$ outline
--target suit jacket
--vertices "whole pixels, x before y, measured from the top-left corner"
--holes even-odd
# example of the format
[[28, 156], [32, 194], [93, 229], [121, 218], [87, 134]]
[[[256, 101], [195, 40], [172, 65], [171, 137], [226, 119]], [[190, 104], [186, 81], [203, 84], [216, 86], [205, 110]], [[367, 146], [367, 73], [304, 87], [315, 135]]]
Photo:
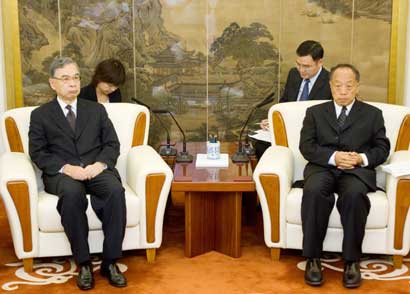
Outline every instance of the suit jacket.
[[120, 145], [117, 135], [104, 107], [100, 104], [78, 98], [77, 101], [77, 109], [76, 128], [75, 133], [71, 128], [56, 98], [55, 99], [39, 107], [32, 111], [29, 130], [29, 153], [34, 163], [43, 171], [43, 175], [55, 176], [66, 163], [81, 166], [86, 166], [97, 161], [107, 164], [107, 168], [115, 173], [119, 179], [119, 175], [115, 168], [116, 162], [119, 155]]
[[[313, 86], [308, 96], [308, 100], [331, 100], [332, 96], [329, 83], [329, 72], [323, 67]], [[289, 72], [282, 97], [281, 96], [280, 102], [285, 102], [296, 101], [298, 96], [299, 90], [303, 79], [301, 77], [299, 73], [296, 68], [292, 68]]]
[[304, 175], [305, 179], [315, 173], [330, 169], [336, 172], [341, 172], [336, 167], [328, 164], [331, 155], [336, 151], [354, 151], [358, 153], [363, 153], [367, 156], [368, 162], [368, 167], [356, 167], [350, 170], [344, 170], [343, 172], [356, 175], [363, 182], [373, 190], [376, 190], [376, 173], [374, 169], [385, 161], [389, 155], [390, 143], [385, 134], [385, 130], [384, 121], [381, 110], [375, 107], [357, 100], [354, 103], [343, 127], [340, 129], [337, 122], [335, 107], [333, 101], [326, 102], [318, 105], [313, 106], [307, 109], [301, 132], [299, 149], [304, 157], [309, 163], [305, 166]]
[[[96, 91], [96, 89], [93, 85], [89, 84], [88, 86], [82, 87], [80, 92], [79, 97], [80, 98], [96, 102], [98, 102]], [[109, 99], [109, 102], [112, 103], [121, 102], [122, 100], [121, 92], [119, 88], [118, 89], [108, 95]]]

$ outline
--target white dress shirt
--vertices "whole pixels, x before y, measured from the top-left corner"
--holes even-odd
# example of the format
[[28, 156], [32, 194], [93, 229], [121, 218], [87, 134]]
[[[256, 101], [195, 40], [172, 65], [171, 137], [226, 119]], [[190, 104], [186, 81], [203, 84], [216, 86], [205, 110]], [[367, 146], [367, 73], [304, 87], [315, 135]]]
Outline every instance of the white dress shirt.
[[[368, 165], [368, 161], [367, 156], [363, 153], [358, 154], [362, 157], [362, 167], [366, 167]], [[342, 110], [342, 106], [341, 106], [337, 104], [333, 101], [335, 107], [336, 117], [338, 118]], [[331, 156], [329, 159], [328, 164], [331, 165], [336, 166], [335, 157], [335, 155], [337, 151], [335, 151]], [[353, 102], [350, 104], [346, 106], [346, 116], [348, 116], [350, 112], [355, 101], [354, 99]]]
[[[309, 93], [310, 95], [311, 90], [313, 87], [316, 81], [322, 70], [322, 67], [320, 67], [320, 68], [316, 74], [316, 75], [310, 78], [309, 77], [309, 82], [310, 81], [308, 85]], [[303, 80], [300, 86], [297, 98], [297, 101], [300, 101], [300, 98], [303, 91], [303, 88], [306, 82], [306, 80]]]

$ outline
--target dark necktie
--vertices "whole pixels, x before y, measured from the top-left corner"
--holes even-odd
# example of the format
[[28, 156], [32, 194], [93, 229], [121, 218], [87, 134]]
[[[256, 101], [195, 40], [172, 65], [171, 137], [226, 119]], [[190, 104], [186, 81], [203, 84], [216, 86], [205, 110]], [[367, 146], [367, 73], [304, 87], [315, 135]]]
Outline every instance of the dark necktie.
[[337, 120], [339, 127], [342, 128], [346, 120], [347, 116], [346, 112], [347, 110], [346, 106], [343, 106], [340, 114]]
[[309, 94], [309, 86], [310, 80], [308, 79], [304, 81], [306, 82], [305, 83], [303, 88], [302, 93], [300, 97], [300, 101], [303, 101], [308, 100]]
[[68, 105], [65, 107], [68, 111], [67, 115], [66, 117], [69, 124], [72, 130], [75, 132], [76, 121], [76, 117], [74, 111], [73, 113], [72, 106], [70, 105]]

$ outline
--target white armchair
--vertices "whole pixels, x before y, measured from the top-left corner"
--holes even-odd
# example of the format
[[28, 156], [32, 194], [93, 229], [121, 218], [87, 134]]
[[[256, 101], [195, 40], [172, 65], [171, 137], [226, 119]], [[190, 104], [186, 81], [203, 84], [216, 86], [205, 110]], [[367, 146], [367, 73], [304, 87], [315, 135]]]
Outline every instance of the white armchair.
[[[272, 146], [266, 151], [260, 160], [254, 172], [254, 178], [262, 209], [263, 217], [265, 243], [271, 250], [272, 259], [278, 260], [280, 256], [280, 248], [302, 249], [301, 201], [303, 189], [291, 187], [294, 182], [303, 179], [303, 171], [307, 162], [300, 153], [299, 148], [300, 132], [307, 107], [323, 102], [325, 101], [307, 101], [305, 102], [293, 102], [277, 104], [271, 107], [269, 113], [270, 131], [273, 138]], [[369, 194], [371, 208], [367, 221], [365, 235], [362, 247], [364, 253], [375, 253], [393, 255], [394, 267], [401, 267], [403, 257], [409, 252], [410, 242], [410, 178], [395, 178], [382, 172], [379, 167], [377, 171], [377, 177], [378, 187], [382, 187], [385, 191], [377, 191]], [[410, 161], [409, 143], [410, 139], [410, 108], [401, 106], [379, 103], [370, 103], [383, 111], [387, 135], [391, 144], [391, 152], [388, 163]], [[323, 246], [323, 251], [341, 252], [343, 233], [339, 212], [334, 208], [331, 214], [326, 237]]]
[[[56, 208], [58, 197], [45, 192], [40, 171], [33, 164], [28, 154], [28, 132], [31, 112], [35, 107], [24, 107], [6, 111], [1, 117], [1, 132], [6, 151], [0, 158], [0, 193], [4, 202], [11, 230], [15, 252], [18, 258], [23, 260], [25, 271], [32, 271], [33, 258], [48, 256], [63, 256], [72, 254], [68, 240], [65, 234]], [[121, 145], [119, 158], [116, 166], [121, 176], [122, 183], [125, 188], [127, 213], [127, 222], [125, 236], [123, 243], [123, 250], [140, 249], [146, 249], [147, 258], [150, 263], [155, 260], [156, 249], [161, 245], [162, 239], [163, 217], [172, 179], [172, 171], [153, 148], [147, 145], [149, 125], [149, 112], [145, 107], [127, 103], [105, 104], [109, 116], [116, 130]], [[89, 236], [90, 252], [95, 253], [101, 252], [104, 238], [101, 223], [89, 204], [87, 211], [88, 222], [90, 229]]]

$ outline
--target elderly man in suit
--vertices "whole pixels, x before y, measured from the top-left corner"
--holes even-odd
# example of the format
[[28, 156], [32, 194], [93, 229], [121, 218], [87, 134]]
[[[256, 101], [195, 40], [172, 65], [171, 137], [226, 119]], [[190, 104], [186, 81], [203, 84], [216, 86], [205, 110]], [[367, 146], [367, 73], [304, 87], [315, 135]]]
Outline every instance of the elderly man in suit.
[[[296, 50], [296, 66], [290, 69], [282, 96], [279, 102], [301, 101], [310, 100], [328, 100], [332, 99], [332, 96], [329, 84], [329, 73], [323, 66], [324, 49], [319, 42], [312, 40], [306, 40], [300, 44]], [[259, 159], [266, 149], [270, 146], [270, 142], [256, 141], [255, 144], [256, 154]], [[269, 126], [267, 118], [261, 121], [260, 126], [263, 129], [268, 130]]]
[[85, 194], [90, 194], [92, 207], [101, 221], [104, 234], [101, 274], [107, 277], [112, 286], [121, 287], [126, 286], [127, 281], [116, 265], [116, 260], [122, 256], [122, 242], [124, 237], [126, 221], [126, 210], [124, 190], [121, 184], [119, 175], [115, 167], [119, 153], [120, 145], [117, 135], [104, 107], [100, 104], [76, 98], [80, 91], [80, 75], [78, 66], [72, 59], [64, 57], [56, 57], [50, 67], [50, 73], [49, 84], [56, 93], [56, 98], [32, 111], [29, 132], [29, 152], [33, 161], [43, 172], [43, 179], [46, 191], [59, 197], [57, 209], [61, 216], [61, 221], [71, 246], [74, 258], [79, 267], [79, 274], [77, 280], [78, 287], [83, 290], [94, 288], [94, 282], [88, 240], [88, 225], [86, 211], [88, 202]]
[[301, 132], [299, 149], [308, 162], [304, 171], [304, 183], [301, 212], [303, 235], [303, 256], [307, 258], [305, 274], [305, 283], [314, 286], [320, 286], [323, 282], [320, 259], [330, 215], [335, 203], [334, 193], [338, 194], [336, 206], [340, 214], [344, 233], [342, 248], [342, 255], [345, 262], [343, 277], [343, 285], [348, 288], [360, 287], [361, 279], [359, 262], [361, 255], [366, 222], [370, 207], [370, 202], [366, 193], [376, 190], [376, 175], [375, 168], [386, 160], [389, 154], [390, 144], [387, 138], [382, 112], [377, 108], [356, 99], [359, 88], [360, 75], [357, 69], [349, 64], [340, 64], [331, 69], [330, 82], [333, 100], [307, 109]]

